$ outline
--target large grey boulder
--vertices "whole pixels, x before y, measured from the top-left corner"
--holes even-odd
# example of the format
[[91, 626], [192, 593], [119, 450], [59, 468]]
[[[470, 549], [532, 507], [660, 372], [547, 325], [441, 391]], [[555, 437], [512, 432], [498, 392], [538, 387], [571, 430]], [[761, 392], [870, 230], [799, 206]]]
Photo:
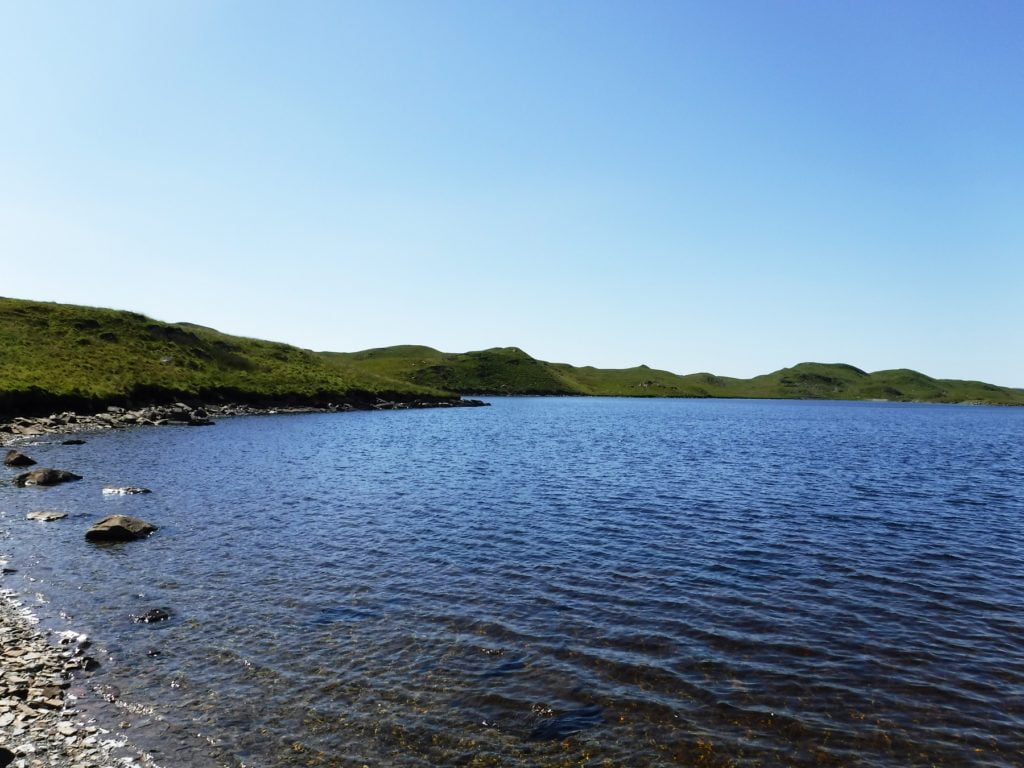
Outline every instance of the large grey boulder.
[[24, 454], [12, 449], [8, 451], [3, 462], [6, 466], [21, 467], [30, 466], [36, 464], [36, 461]]
[[18, 487], [35, 486], [50, 486], [58, 484], [82, 479], [82, 477], [76, 474], [62, 470], [47, 468], [41, 468], [17, 475], [13, 481], [14, 485]]
[[93, 525], [85, 534], [86, 539], [92, 541], [127, 541], [142, 538], [157, 530], [156, 526], [138, 518], [124, 515], [111, 515]]

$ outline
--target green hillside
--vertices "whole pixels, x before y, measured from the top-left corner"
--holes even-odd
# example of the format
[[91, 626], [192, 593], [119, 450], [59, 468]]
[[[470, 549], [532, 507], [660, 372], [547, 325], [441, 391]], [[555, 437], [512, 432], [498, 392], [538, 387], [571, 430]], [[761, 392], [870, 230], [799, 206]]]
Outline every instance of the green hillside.
[[387, 377], [464, 394], [565, 394], [646, 397], [704, 397], [920, 401], [951, 403], [961, 402], [1024, 405], [1024, 390], [1006, 388], [973, 381], [940, 380], [906, 369], [869, 373], [846, 364], [803, 363], [749, 379], [721, 377], [708, 373], [680, 375], [643, 366], [625, 369], [602, 369], [539, 361], [516, 348], [496, 348], [482, 351], [450, 354], [427, 347], [400, 346], [353, 353], [328, 353], [324, 356], [334, 365], [355, 367]]
[[565, 377], [557, 367], [533, 358], [517, 348], [497, 348], [467, 353], [447, 354], [428, 347], [416, 346], [398, 346], [353, 353], [323, 353], [326, 359], [342, 368], [346, 366], [382, 376], [398, 379], [422, 386], [456, 392], [472, 391], [479, 394], [583, 394], [575, 380]]
[[672, 397], [791, 398], [991, 403], [1024, 405], [1024, 390], [1003, 388], [981, 382], [939, 380], [905, 369], [869, 373], [845, 364], [805, 363], [746, 380], [701, 373], [682, 375], [643, 366], [625, 369], [602, 369], [539, 361], [514, 346], [462, 353], [445, 353], [426, 346], [396, 346], [351, 353], [313, 352], [285, 344], [233, 336], [190, 323], [164, 323], [132, 312], [0, 298], [0, 414], [98, 409], [110, 404], [150, 404], [178, 399], [220, 402], [229, 400], [251, 404], [317, 404], [374, 400], [378, 397], [397, 400], [449, 398], [464, 394], [534, 394]]
[[132, 312], [0, 298], [0, 413], [24, 413], [63, 408], [83, 410], [112, 404], [161, 402], [175, 399], [236, 400], [252, 403], [312, 403], [383, 396], [401, 398], [445, 395], [437, 390], [325, 360], [320, 355], [285, 344], [231, 336], [190, 323], [162, 323]]

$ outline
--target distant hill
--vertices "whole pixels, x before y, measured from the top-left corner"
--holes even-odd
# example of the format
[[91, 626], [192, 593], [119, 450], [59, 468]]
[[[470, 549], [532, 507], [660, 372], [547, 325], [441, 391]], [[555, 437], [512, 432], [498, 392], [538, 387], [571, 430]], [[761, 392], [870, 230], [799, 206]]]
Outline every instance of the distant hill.
[[498, 348], [466, 353], [444, 353], [428, 347], [398, 346], [351, 353], [323, 353], [332, 364], [347, 365], [385, 377], [462, 394], [552, 394], [651, 397], [707, 397], [915, 401], [949, 403], [1024, 404], [1024, 390], [1001, 387], [981, 382], [935, 379], [916, 371], [901, 369], [869, 373], [846, 364], [803, 363], [749, 379], [722, 377], [707, 373], [681, 375], [644, 366], [624, 369], [602, 369], [539, 361], [517, 348]]
[[159, 322], [134, 312], [0, 298], [0, 414], [97, 409], [109, 404], [146, 404], [180, 399], [214, 402], [230, 400], [249, 403], [324, 403], [350, 400], [446, 398], [466, 394], [598, 395], [652, 397], [793, 398], [987, 403], [1024, 405], [1024, 391], [977, 382], [933, 379], [923, 374], [903, 369], [869, 373], [845, 364], [804, 363], [750, 379], [721, 377], [708, 373], [682, 375], [641, 366], [625, 369], [600, 369], [539, 361], [516, 347], [448, 354], [426, 346], [397, 346], [350, 353], [315, 352], [280, 343], [227, 335], [195, 324]]
[[474, 392], [482, 394], [587, 394], [570, 378], [566, 378], [555, 365], [536, 360], [521, 350], [512, 347], [454, 354], [447, 354], [428, 347], [414, 346], [398, 346], [352, 353], [322, 353], [333, 364], [353, 366], [371, 373], [428, 387], [454, 392]]

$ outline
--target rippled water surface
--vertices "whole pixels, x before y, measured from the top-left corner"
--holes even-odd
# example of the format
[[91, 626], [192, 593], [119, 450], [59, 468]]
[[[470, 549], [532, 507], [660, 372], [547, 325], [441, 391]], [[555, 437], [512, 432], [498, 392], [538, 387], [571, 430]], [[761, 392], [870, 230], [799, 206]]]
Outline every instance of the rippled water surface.
[[[168, 766], [818, 766], [1020, 766], [1024, 747], [1024, 409], [859, 403], [496, 398], [492, 408], [240, 418], [208, 428], [140, 429], [97, 435], [75, 448], [50, 437], [27, 450], [42, 463], [86, 475], [80, 483], [49, 489], [0, 488], [0, 546], [20, 572], [4, 581], [25, 594], [48, 626], [87, 631], [108, 654], [86, 685], [118, 697], [116, 716]], [[149, 540], [114, 546], [88, 545], [81, 535], [92, 520], [116, 512], [136, 514], [162, 526]], [[42, 508], [65, 510], [70, 517], [54, 524], [25, 521], [25, 512]], [[103, 497], [101, 485], [149, 486], [149, 496]], [[170, 622], [135, 625], [130, 616], [157, 607], [170, 610]]]

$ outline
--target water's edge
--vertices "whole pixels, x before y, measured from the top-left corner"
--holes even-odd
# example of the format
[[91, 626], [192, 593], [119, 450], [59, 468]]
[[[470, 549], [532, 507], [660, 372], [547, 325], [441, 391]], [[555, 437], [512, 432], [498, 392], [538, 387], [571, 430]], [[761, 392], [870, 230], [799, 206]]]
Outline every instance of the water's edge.
[[[586, 751], [666, 766], [701, 759], [708, 765], [770, 765], [764, 745], [785, 736], [792, 765], [919, 765], [915, 747], [939, 765], [972, 753], [1002, 767], [1016, 745], [1004, 735], [1023, 721], [1015, 706], [992, 715], [991, 703], [1022, 691], [1021, 612], [1012, 569], [990, 574], [993, 562], [1010, 563], [1020, 537], [1019, 454], [1010, 430], [983, 409], [740, 403], [726, 407], [556, 402], [512, 398], [483, 420], [439, 423], [428, 414], [382, 414], [373, 420], [308, 414], [277, 420], [226, 419], [222, 430], [106, 430], [95, 434], [94, 455], [83, 457], [92, 486], [112, 478], [157, 487], [152, 500], [86, 499], [81, 488], [25, 490], [7, 499], [43, 499], [71, 513], [69, 522], [39, 524], [13, 583], [46, 630], [91, 630], [102, 666], [90, 684], [74, 684], [83, 712], [145, 744], [163, 765], [287, 765], [285, 751], [295, 752], [295, 764], [329, 765], [336, 735], [351, 732], [349, 765], [393, 760], [395, 765], [453, 765], [471, 752], [487, 765], [561, 764], [553, 748], [564, 743], [568, 762]], [[97, 598], [70, 592], [60, 565], [27, 552], [62, 552], [40, 533], [48, 525], [77, 525], [100, 510], [158, 512], [166, 523], [156, 539], [114, 551], [87, 550], [96, 567], [126, 568], [121, 610], [72, 615]], [[253, 715], [225, 692], [237, 687], [296, 721], [267, 735], [267, 753], [253, 752], [254, 741], [222, 730]], [[239, 617], [240, 602], [225, 592], [223, 605], [196, 604], [198, 597], [240, 587], [233, 570], [269, 587], [281, 606]], [[212, 530], [226, 522], [252, 531], [215, 548], [191, 532], [206, 504]], [[126, 632], [109, 623], [132, 611], [170, 606], [171, 621]], [[17, 442], [55, 459], [69, 451], [44, 434]], [[264, 511], [275, 533], [266, 543], [248, 521]], [[914, 744], [919, 719], [931, 720], [933, 745]], [[302, 553], [307, 577], [293, 584], [291, 559]], [[135, 666], [154, 689], [124, 687]], [[329, 526], [302, 532], [310, 513], [329, 517]], [[245, 471], [266, 482], [216, 485]], [[964, 657], [958, 647], [981, 631], [976, 649]], [[175, 645], [202, 632], [208, 647]], [[323, 682], [309, 679], [307, 669], [331, 670]], [[295, 549], [326, 534], [321, 550]], [[880, 762], [850, 758], [855, 745]], [[289, 729], [295, 740], [270, 749]], [[404, 720], [422, 708], [423, 723]], [[167, 470], [189, 461], [185, 475]], [[146, 662], [147, 642], [159, 653]]]

